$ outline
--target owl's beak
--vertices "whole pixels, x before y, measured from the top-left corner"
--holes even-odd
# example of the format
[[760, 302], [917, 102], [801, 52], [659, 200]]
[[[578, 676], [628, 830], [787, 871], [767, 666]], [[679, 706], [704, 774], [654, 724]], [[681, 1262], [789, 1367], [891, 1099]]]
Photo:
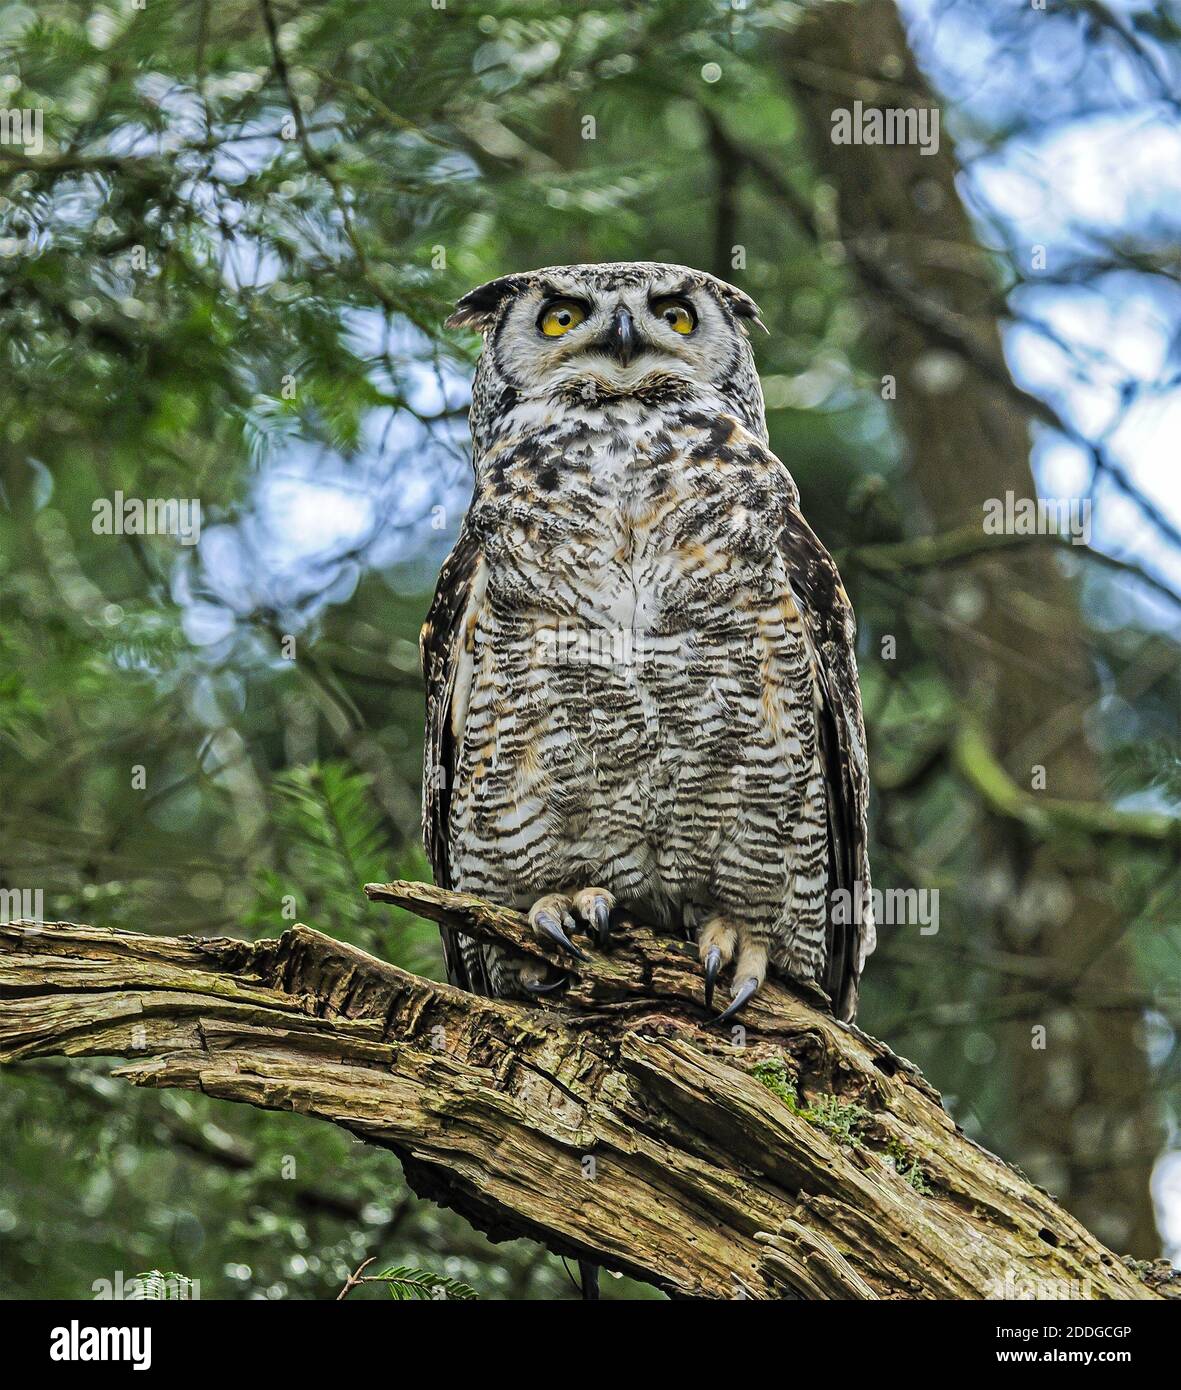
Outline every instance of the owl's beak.
[[622, 307], [616, 310], [603, 344], [606, 352], [626, 367], [636, 354], [637, 346], [634, 322], [630, 313]]

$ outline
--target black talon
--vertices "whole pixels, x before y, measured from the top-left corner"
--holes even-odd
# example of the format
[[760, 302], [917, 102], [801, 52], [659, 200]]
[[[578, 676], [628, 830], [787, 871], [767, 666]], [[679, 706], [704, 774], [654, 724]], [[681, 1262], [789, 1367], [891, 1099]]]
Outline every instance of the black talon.
[[712, 1008], [715, 983], [721, 966], [721, 949], [715, 946], [710, 948], [707, 953], [704, 965], [705, 981], [705, 1008]]
[[571, 941], [562, 927], [552, 915], [547, 912], [542, 912], [537, 914], [535, 925], [556, 943], [558, 947], [581, 961], [585, 961], [589, 958]]
[[565, 985], [569, 982], [569, 975], [562, 974], [557, 980], [545, 984], [526, 980], [522, 981], [523, 987], [533, 995], [543, 995], [551, 993]]
[[596, 899], [593, 910], [593, 917], [596, 930], [596, 940], [600, 949], [606, 949], [609, 943], [610, 911], [603, 899]]
[[759, 980], [755, 977], [749, 977], [745, 981], [726, 1009], [713, 1020], [714, 1023], [723, 1023], [731, 1019], [749, 1000], [757, 991], [759, 987]]

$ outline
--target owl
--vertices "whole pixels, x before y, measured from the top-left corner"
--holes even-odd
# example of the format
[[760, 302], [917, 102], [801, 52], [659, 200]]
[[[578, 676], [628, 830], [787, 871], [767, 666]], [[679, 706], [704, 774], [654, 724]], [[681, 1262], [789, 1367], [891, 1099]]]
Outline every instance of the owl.
[[[612, 924], [623, 914], [696, 943], [707, 1010], [722, 979], [731, 995], [718, 1020], [734, 1018], [771, 973], [827, 993], [839, 1018], [854, 1017], [860, 973], [875, 941], [867, 846], [867, 756], [855, 658], [855, 618], [833, 561], [802, 516], [797, 484], [769, 447], [763, 399], [748, 335], [760, 312], [746, 293], [710, 275], [675, 264], [637, 262], [559, 266], [500, 277], [465, 294], [446, 324], [483, 333], [470, 410], [475, 476], [473, 499], [441, 574], [420, 642], [428, 700], [423, 803], [425, 844], [437, 883], [524, 910], [535, 934], [574, 959], [609, 947]], [[568, 973], [444, 930], [444, 956], [452, 983], [486, 995], [529, 997], [562, 988]]]

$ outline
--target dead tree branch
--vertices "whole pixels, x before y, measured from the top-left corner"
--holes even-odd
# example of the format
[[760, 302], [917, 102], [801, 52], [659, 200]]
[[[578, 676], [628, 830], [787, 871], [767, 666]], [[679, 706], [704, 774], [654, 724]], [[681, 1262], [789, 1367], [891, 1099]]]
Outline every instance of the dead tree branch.
[[[874, 1040], [772, 982], [749, 1006], [744, 1028], [722, 1034], [708, 1026], [699, 971], [690, 947], [624, 924], [609, 954], [597, 953], [545, 1007], [481, 999], [415, 976], [300, 924], [268, 941], [159, 937], [66, 924], [0, 926], [0, 1061], [50, 1055], [128, 1057], [116, 1073], [137, 1085], [187, 1088], [227, 1100], [317, 1116], [400, 1155], [414, 1190], [455, 1209], [495, 1238], [530, 1236], [561, 1253], [594, 1260], [681, 1295], [721, 1298], [974, 1298], [1028, 1292], [1046, 1297], [1153, 1298], [1159, 1291], [1096, 1240], [1045, 1193], [961, 1134], [917, 1069]], [[368, 887], [368, 896], [546, 959], [520, 914], [420, 883]]]

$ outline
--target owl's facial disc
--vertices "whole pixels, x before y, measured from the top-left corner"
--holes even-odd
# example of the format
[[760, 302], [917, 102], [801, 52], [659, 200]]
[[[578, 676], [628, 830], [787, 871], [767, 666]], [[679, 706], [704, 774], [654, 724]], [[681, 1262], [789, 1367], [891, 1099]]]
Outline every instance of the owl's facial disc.
[[652, 266], [650, 274], [638, 274], [629, 265], [616, 277], [595, 267], [558, 267], [513, 294], [490, 343], [498, 376], [511, 384], [520, 397], [569, 400], [583, 392], [587, 398], [649, 396], [652, 388], [667, 385], [680, 390], [714, 391], [719, 380], [729, 380], [743, 355], [749, 356], [748, 340], [727, 300], [704, 279], [679, 267]]
[[[618, 302], [608, 311], [605, 329], [583, 347], [584, 352], [602, 354], [627, 369], [634, 360], [650, 355], [667, 356], [672, 345], [667, 337], [667, 328], [682, 338], [696, 332], [699, 318], [690, 300], [677, 296], [661, 296], [650, 300], [641, 307]], [[658, 322], [668, 328], [657, 327]]]
[[649, 286], [638, 286], [628, 292], [606, 292], [583, 299], [554, 288], [536, 310], [535, 330], [541, 352], [537, 362], [556, 385], [587, 378], [595, 385], [626, 394], [657, 377], [688, 377], [695, 374], [695, 363], [686, 351], [685, 340], [698, 332], [699, 314], [688, 292], [653, 292]]

